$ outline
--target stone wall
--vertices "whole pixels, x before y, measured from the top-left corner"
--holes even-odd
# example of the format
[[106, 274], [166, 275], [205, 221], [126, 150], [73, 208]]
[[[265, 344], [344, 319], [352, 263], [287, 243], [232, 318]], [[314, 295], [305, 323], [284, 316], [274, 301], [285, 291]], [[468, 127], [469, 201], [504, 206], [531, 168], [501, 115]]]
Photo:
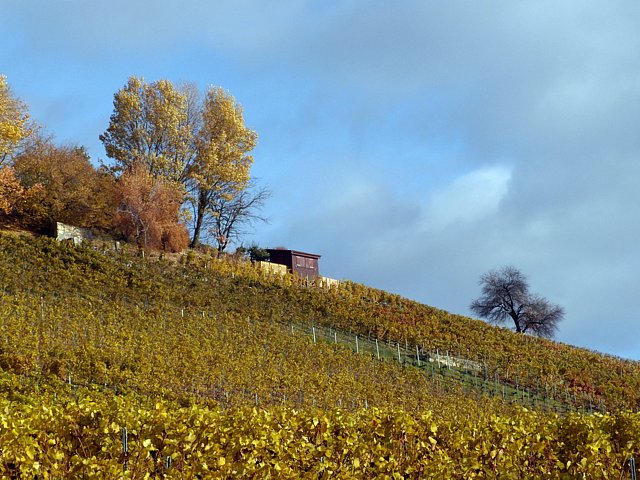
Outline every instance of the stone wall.
[[[275, 275], [285, 276], [288, 272], [287, 266], [283, 265], [264, 261], [256, 262], [260, 269]], [[327, 277], [320, 276], [313, 278], [306, 279], [307, 285], [314, 285], [323, 288], [329, 288], [338, 286], [341, 282], [339, 280]]]
[[84, 240], [89, 240], [93, 238], [93, 235], [90, 229], [68, 225], [57, 221], [56, 226], [56, 238], [58, 241], [69, 240], [73, 241], [74, 245], [78, 245]]
[[273, 274], [282, 275], [287, 275], [287, 267], [284, 265], [263, 261], [259, 261], [258, 264], [261, 269], [265, 271]]

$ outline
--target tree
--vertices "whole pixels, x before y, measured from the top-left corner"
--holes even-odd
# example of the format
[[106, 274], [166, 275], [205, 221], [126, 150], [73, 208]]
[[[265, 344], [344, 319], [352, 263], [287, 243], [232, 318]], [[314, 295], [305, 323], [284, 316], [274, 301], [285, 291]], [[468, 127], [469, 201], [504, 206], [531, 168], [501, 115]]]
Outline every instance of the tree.
[[18, 178], [16, 177], [14, 169], [8, 166], [0, 167], [0, 223], [5, 223], [10, 220], [15, 218], [16, 212], [28, 205], [35, 203], [34, 199], [38, 197], [42, 187], [39, 183], [30, 188], [26, 188], [22, 186]]
[[470, 307], [473, 312], [493, 324], [503, 324], [510, 318], [514, 323], [515, 331], [519, 333], [527, 333], [550, 338], [554, 336], [560, 322], [564, 316], [564, 311], [562, 307], [552, 304], [542, 297], [529, 293], [529, 287], [526, 277], [517, 269], [511, 266], [506, 266], [499, 270], [486, 273], [481, 278], [479, 283], [482, 287], [482, 295], [477, 299], [473, 301]]
[[197, 137], [198, 152], [190, 171], [190, 180], [191, 202], [194, 208], [194, 220], [191, 247], [199, 245], [203, 225], [209, 217], [216, 224], [215, 235], [218, 250], [222, 251], [235, 233], [234, 228], [251, 217], [246, 214], [252, 211], [267, 198], [267, 194], [265, 190], [253, 196], [244, 193], [249, 181], [253, 158], [249, 153], [256, 146], [257, 134], [245, 125], [242, 108], [228, 92], [218, 87], [211, 87], [207, 92], [202, 113], [202, 124]]
[[0, 214], [8, 215], [12, 212], [16, 199], [20, 198], [23, 194], [24, 190], [15, 176], [14, 170], [7, 166], [0, 168]]
[[23, 139], [27, 138], [33, 131], [33, 129], [29, 122], [29, 117], [26, 105], [14, 96], [8, 84], [5, 76], [0, 75], [0, 166], [4, 165]]
[[85, 148], [71, 145], [61, 146], [55, 145], [51, 138], [44, 138], [36, 135], [28, 142], [23, 151], [14, 158], [13, 169], [22, 186], [28, 189], [40, 185], [36, 201], [25, 205], [18, 212], [22, 225], [34, 228], [41, 228], [58, 221], [84, 227], [96, 227], [106, 229], [111, 227], [113, 214], [116, 210], [114, 177], [104, 168], [96, 170], [91, 163]]
[[153, 177], [161, 177], [183, 185], [184, 191], [189, 193], [186, 199], [193, 208], [193, 235], [191, 241], [192, 248], [199, 244], [204, 225], [210, 222], [220, 204], [229, 206], [231, 201], [246, 188], [249, 181], [253, 157], [248, 153], [256, 146], [257, 134], [245, 125], [241, 107], [229, 93], [218, 87], [210, 87], [203, 99], [194, 84], [185, 84], [177, 88], [166, 79], [148, 84], [142, 78], [130, 77], [128, 83], [114, 95], [114, 110], [107, 130], [100, 136], [108, 156], [116, 161], [115, 171], [125, 172], [130, 170], [136, 165], [142, 165]]
[[230, 243], [246, 233], [246, 229], [258, 221], [267, 221], [258, 212], [270, 196], [270, 191], [263, 187], [254, 189], [248, 188], [229, 196], [219, 195], [218, 200], [209, 207], [210, 217], [208, 224], [208, 231], [219, 253], [223, 252]]
[[174, 182], [183, 182], [187, 175], [189, 167], [196, 154], [194, 142], [194, 128], [197, 112], [193, 111], [194, 106], [189, 97], [192, 90], [179, 91], [168, 79], [146, 84], [143, 78], [132, 76], [124, 87], [114, 95], [114, 109], [108, 128], [99, 138], [103, 142], [108, 157], [113, 158], [117, 163], [116, 169], [120, 171], [130, 170], [136, 165], [143, 165], [152, 176], [162, 176]]
[[267, 261], [270, 259], [270, 255], [268, 249], [261, 247], [254, 243], [249, 247], [245, 249], [248, 257], [250, 261], [255, 262], [263, 261]]
[[114, 219], [114, 224], [116, 228], [128, 241], [133, 242], [142, 248], [157, 249], [172, 252], [180, 251], [187, 247], [189, 239], [188, 231], [179, 216], [182, 199], [182, 193], [177, 185], [161, 177], [154, 177], [142, 166], [137, 166], [122, 175], [118, 181], [118, 192], [119, 206]]

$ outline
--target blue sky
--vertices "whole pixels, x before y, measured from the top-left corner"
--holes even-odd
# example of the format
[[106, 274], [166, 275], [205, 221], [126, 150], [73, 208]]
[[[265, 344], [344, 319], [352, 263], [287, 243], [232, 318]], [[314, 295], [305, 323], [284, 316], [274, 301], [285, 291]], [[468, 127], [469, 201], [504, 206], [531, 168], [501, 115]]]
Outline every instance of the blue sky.
[[479, 292], [478, 278], [485, 271], [511, 263], [528, 275], [532, 290], [565, 307], [567, 313], [557, 338], [565, 342], [640, 360], [640, 323], [636, 303], [640, 288], [640, 195], [637, 187], [640, 171], [640, 4], [633, 1], [608, 2], [556, 1], [517, 2], [363, 1], [188, 1], [0, 0], [4, 18], [0, 37], [0, 72], [6, 75], [15, 93], [28, 103], [33, 117], [61, 142], [85, 145], [95, 162], [106, 157], [97, 136], [106, 129], [114, 95], [130, 75], [194, 82], [202, 89], [214, 84], [228, 89], [244, 107], [246, 122], [260, 134], [252, 173], [274, 192], [264, 211], [271, 223], [259, 226], [245, 241], [321, 253], [321, 269], [326, 276], [352, 279], [465, 315], [469, 304]]

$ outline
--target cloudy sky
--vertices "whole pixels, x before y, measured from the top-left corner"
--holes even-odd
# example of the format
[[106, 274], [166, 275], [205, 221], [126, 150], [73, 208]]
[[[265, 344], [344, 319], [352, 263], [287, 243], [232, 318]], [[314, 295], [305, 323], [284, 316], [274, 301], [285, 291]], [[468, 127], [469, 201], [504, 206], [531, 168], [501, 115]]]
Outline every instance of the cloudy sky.
[[132, 0], [0, 0], [3, 20], [0, 35], [0, 72], [6, 75], [15, 93], [29, 104], [32, 115], [61, 142], [85, 145], [96, 163], [106, 156], [97, 136], [106, 129], [114, 95], [130, 75], [194, 82], [202, 89], [214, 84], [228, 89], [244, 107], [246, 122], [260, 134], [253, 173], [274, 192], [264, 211], [271, 223], [258, 226], [247, 241], [322, 254], [321, 269], [326, 276], [352, 279], [458, 313], [469, 314], [468, 304], [479, 293], [478, 278], [484, 272], [510, 263], [529, 277], [532, 290], [567, 309], [557, 338], [561, 341], [640, 360], [640, 244], [640, 3], [634, 0], [613, 2], [567, 1], [470, 2], [419, 0], [380, 1], [374, 0], [315, 1], [295, 0], [150, 1]]

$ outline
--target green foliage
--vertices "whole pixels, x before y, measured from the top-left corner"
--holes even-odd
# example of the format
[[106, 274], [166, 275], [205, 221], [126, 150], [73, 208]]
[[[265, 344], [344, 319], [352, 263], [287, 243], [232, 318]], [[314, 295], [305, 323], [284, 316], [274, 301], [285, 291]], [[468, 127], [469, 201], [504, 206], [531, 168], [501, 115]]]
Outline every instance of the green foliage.
[[266, 248], [263, 248], [256, 244], [252, 244], [249, 248], [246, 249], [247, 254], [251, 262], [264, 261], [269, 261], [270, 255]]

